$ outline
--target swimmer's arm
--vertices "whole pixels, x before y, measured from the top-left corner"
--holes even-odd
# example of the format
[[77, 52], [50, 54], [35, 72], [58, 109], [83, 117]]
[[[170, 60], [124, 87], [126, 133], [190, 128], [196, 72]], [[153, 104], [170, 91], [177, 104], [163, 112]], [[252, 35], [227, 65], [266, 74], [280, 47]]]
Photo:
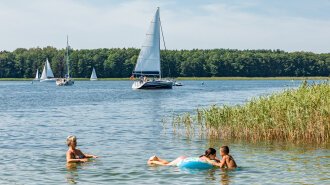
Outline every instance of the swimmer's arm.
[[85, 156], [85, 158], [99, 158], [99, 156], [98, 156], [93, 155], [85, 154], [78, 149], [77, 149], [81, 154]]
[[83, 155], [87, 158], [99, 158], [99, 156], [92, 155], [86, 154]]
[[221, 162], [221, 160], [217, 158], [213, 159], [219, 163]]
[[217, 166], [221, 167], [221, 168], [225, 166], [225, 164], [226, 164], [224, 159], [219, 161], [221, 162], [219, 163], [215, 162], [205, 157], [204, 159], [209, 163], [215, 166]]

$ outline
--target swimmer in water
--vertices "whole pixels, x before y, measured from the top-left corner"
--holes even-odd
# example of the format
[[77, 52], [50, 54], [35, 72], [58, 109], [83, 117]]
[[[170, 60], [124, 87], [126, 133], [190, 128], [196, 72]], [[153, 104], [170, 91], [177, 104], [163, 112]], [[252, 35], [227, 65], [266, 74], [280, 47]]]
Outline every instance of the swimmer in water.
[[203, 157], [207, 162], [215, 166], [218, 166], [222, 168], [227, 167], [229, 169], [236, 169], [237, 167], [237, 165], [234, 159], [230, 154], [229, 156], [229, 147], [227, 146], [222, 146], [220, 149], [220, 154], [222, 157], [222, 161], [221, 159], [219, 163], [216, 163], [213, 161], [205, 157]]
[[68, 136], [66, 140], [66, 144], [67, 144], [69, 148], [66, 154], [67, 163], [78, 162], [84, 162], [88, 161], [88, 158], [99, 158], [99, 156], [85, 154], [80, 151], [80, 150], [76, 148], [77, 144], [77, 140], [75, 136]]
[[[157, 157], [158, 156], [154, 156], [150, 157], [147, 163], [149, 165], [160, 165], [173, 166], [177, 165], [181, 162], [186, 159], [190, 159], [194, 158], [192, 157], [187, 158], [189, 157], [182, 156], [178, 158], [171, 162], [165, 160]], [[196, 159], [203, 160], [205, 158], [209, 159], [211, 161], [215, 161], [215, 163], [220, 162], [220, 160], [216, 158], [216, 150], [214, 148], [210, 148], [205, 151], [205, 155], [202, 155], [198, 158]]]

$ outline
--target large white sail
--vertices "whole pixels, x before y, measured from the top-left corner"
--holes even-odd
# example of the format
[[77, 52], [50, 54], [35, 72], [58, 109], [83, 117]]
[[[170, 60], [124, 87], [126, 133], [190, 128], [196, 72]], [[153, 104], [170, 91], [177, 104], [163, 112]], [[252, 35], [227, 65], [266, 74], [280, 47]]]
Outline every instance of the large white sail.
[[94, 66], [92, 72], [90, 79], [91, 80], [97, 80], [97, 77], [96, 72]]
[[151, 22], [149, 29], [146, 35], [146, 38], [140, 52], [133, 74], [142, 75], [160, 75], [160, 24], [159, 13], [159, 9], [157, 9], [156, 13], [152, 21]]

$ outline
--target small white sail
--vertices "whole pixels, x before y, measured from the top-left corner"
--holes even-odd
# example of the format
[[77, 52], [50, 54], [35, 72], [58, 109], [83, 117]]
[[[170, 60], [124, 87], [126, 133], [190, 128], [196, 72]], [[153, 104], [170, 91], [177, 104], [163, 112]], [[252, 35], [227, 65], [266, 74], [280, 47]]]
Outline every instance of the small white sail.
[[39, 72], [37, 68], [36, 77], [35, 75], [35, 80], [39, 80]]
[[53, 72], [52, 72], [50, 64], [48, 60], [48, 59], [47, 57], [45, 65], [43, 69], [42, 75], [40, 79], [54, 78]]
[[92, 72], [90, 79], [91, 80], [97, 80], [97, 77], [94, 66]]
[[160, 77], [160, 27], [159, 10], [158, 8], [153, 19], [151, 22], [149, 29], [146, 35], [146, 38], [142, 47], [140, 53], [138, 57], [136, 66], [134, 71], [133, 74], [150, 75], [159, 75]]
[[44, 66], [42, 74], [40, 79], [46, 79], [47, 77], [47, 73], [46, 75], [47, 71], [46, 73], [47, 69], [46, 71], [47, 62]]

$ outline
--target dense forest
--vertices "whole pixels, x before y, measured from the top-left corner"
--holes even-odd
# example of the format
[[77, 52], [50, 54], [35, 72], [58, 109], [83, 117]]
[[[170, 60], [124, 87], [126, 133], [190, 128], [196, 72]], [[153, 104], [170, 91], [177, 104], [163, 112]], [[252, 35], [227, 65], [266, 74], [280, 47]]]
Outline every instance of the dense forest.
[[[330, 53], [324, 54], [316, 54], [309, 52], [296, 52], [290, 53], [279, 50], [243, 50], [221, 49], [201, 50], [203, 49], [196, 49], [192, 50], [162, 50], [161, 55], [162, 77], [269, 77], [292, 76], [329, 76], [330, 72]], [[126, 77], [131, 76], [133, 70], [140, 50], [133, 48], [123, 49], [97, 49], [85, 50], [87, 49], [76, 50], [70, 49], [70, 56], [72, 64], [73, 77], [80, 78], [85, 78], [90, 77], [93, 66], [99, 78]], [[33, 48], [29, 49], [19, 48], [12, 52], [4, 51], [0, 51], [0, 78], [34, 78], [37, 68], [41, 72], [47, 57], [51, 65], [55, 77], [62, 77], [64, 73], [65, 57], [65, 49], [60, 50], [49, 46], [44, 48]]]

